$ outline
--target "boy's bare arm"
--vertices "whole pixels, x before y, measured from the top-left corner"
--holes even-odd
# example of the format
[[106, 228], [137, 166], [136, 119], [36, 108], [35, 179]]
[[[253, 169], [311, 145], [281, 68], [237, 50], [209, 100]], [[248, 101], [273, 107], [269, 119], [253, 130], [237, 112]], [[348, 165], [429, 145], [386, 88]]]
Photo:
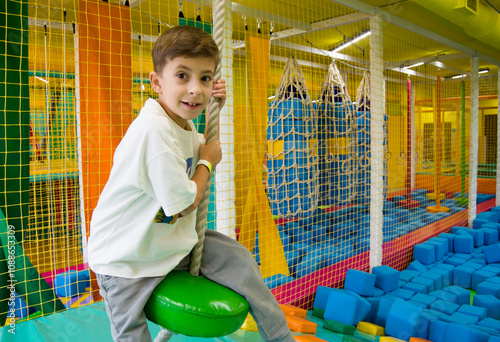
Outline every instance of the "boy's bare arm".
[[[208, 169], [205, 165], [198, 165], [194, 174], [191, 180], [195, 182], [197, 186], [197, 193], [194, 202], [188, 207], [180, 213], [183, 216], [190, 214], [193, 210], [197, 208], [203, 196], [205, 189], [207, 183], [211, 174]], [[217, 140], [207, 145], [205, 144], [200, 145], [200, 160], [205, 160], [211, 163], [212, 167], [212, 171], [221, 160], [222, 158], [222, 151], [220, 142], [221, 141]]]

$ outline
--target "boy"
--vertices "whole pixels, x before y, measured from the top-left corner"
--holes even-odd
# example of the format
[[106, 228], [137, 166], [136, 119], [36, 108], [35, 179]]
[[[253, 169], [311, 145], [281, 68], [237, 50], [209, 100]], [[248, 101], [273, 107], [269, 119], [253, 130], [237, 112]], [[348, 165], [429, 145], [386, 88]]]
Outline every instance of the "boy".
[[[212, 169], [221, 161], [222, 154], [219, 140], [206, 145], [202, 136], [197, 133], [192, 122], [207, 106], [212, 95], [221, 99], [221, 106], [227, 96], [224, 81], [214, 83], [215, 68], [220, 61], [219, 50], [210, 35], [199, 29], [187, 26], [177, 26], [160, 35], [152, 50], [154, 69], [150, 74], [151, 85], [159, 96], [158, 100], [148, 99], [138, 116], [130, 126], [115, 152], [111, 173], [92, 216], [88, 247], [90, 268], [95, 272], [110, 321], [114, 341], [151, 341], [143, 308], [154, 289], [172, 269], [188, 269], [191, 250], [198, 240], [195, 230], [196, 209], [201, 199]], [[222, 234], [207, 229], [200, 272], [206, 277], [232, 289], [245, 297], [250, 305], [250, 312], [255, 319], [262, 338], [267, 341], [294, 341], [283, 314], [276, 301], [264, 283], [253, 257], [242, 245]]]

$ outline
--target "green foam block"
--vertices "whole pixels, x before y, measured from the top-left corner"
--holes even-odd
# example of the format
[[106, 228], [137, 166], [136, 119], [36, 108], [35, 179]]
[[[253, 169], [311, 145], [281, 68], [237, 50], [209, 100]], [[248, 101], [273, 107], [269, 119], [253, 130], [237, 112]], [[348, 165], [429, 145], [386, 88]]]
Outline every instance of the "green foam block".
[[323, 327], [328, 330], [346, 335], [353, 335], [356, 330], [355, 326], [351, 325], [347, 325], [337, 321], [329, 320], [325, 319]]
[[324, 314], [325, 310], [323, 309], [321, 309], [313, 307], [312, 314], [314, 316], [322, 318], [324, 317]]

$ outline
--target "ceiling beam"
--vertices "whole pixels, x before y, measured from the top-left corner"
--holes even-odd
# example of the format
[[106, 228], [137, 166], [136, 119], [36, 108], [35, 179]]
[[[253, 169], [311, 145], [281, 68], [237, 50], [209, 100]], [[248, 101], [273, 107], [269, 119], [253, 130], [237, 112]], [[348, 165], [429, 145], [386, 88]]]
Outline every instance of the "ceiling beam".
[[276, 24], [280, 24], [286, 26], [291, 27], [305, 31], [309, 31], [309, 25], [308, 23], [280, 16], [267, 12], [245, 6], [236, 3], [232, 3], [232, 11], [241, 15], [246, 16], [257, 18], [270, 22], [272, 22]]

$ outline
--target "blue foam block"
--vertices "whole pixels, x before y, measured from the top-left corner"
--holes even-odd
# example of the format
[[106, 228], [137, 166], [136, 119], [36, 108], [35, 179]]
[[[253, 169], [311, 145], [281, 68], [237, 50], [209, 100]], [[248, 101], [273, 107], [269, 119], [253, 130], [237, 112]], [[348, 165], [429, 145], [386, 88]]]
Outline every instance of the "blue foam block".
[[496, 243], [497, 244], [491, 244], [487, 246], [483, 247], [483, 252], [487, 263], [496, 263], [500, 262], [500, 244]]
[[390, 294], [397, 297], [402, 299], [407, 300], [414, 296], [416, 292], [406, 289], [399, 288], [391, 292]]
[[459, 266], [463, 264], [464, 263], [464, 259], [461, 258], [456, 256], [451, 256], [445, 260], [445, 264], [448, 264], [454, 266]]
[[410, 337], [415, 336], [418, 328], [417, 322], [418, 322], [422, 313], [423, 309], [420, 307], [411, 303], [403, 301], [395, 301], [388, 313], [385, 328], [385, 332], [386, 334], [400, 339], [409, 340]]
[[470, 325], [471, 328], [484, 332], [490, 335], [490, 339], [487, 341], [489, 342], [491, 341], [491, 337], [494, 336], [500, 336], [500, 333], [496, 330], [492, 328], [488, 327], [480, 326], [476, 324], [474, 325]]
[[380, 297], [384, 295], [385, 293], [384, 291], [380, 289], [375, 286], [374, 289], [372, 297]]
[[370, 310], [370, 303], [366, 299], [355, 293], [351, 291], [347, 290], [344, 291], [349, 295], [353, 296], [356, 300], [356, 309], [354, 319], [354, 324], [352, 325], [357, 325], [358, 322], [364, 320]]
[[488, 220], [490, 222], [499, 222], [498, 217], [499, 219], [499, 215], [497, 212], [493, 211], [487, 211], [477, 214], [476, 218]]
[[484, 255], [481, 248], [481, 251], [473, 252], [471, 255], [474, 257], [468, 262], [472, 263], [475, 263], [480, 265], [480, 269], [481, 268], [487, 265]]
[[381, 289], [385, 292], [393, 291], [398, 288], [399, 275], [399, 271], [385, 265], [380, 266], [372, 267], [372, 272], [376, 277], [375, 286]]
[[428, 308], [430, 305], [431, 304], [437, 300], [439, 300], [437, 298], [426, 294], [416, 293], [411, 299], [412, 301], [419, 302], [423, 304]]
[[476, 306], [486, 308], [488, 311], [488, 317], [499, 320], [500, 318], [500, 299], [499, 299], [492, 295], [486, 295], [476, 294], [473, 299], [473, 305]]
[[300, 278], [319, 270], [325, 267], [325, 255], [315, 254], [312, 252], [303, 257], [302, 261], [295, 266], [295, 277]]
[[423, 309], [427, 309], [427, 306], [425, 304], [418, 302], [413, 301], [413, 300], [410, 299], [405, 302], [411, 303], [420, 307]]
[[455, 267], [455, 266], [450, 264], [444, 263], [437, 263], [434, 268], [444, 269], [449, 271], [452, 272]]
[[374, 323], [380, 326], [385, 326], [386, 324], [387, 316], [389, 311], [393, 305], [395, 301], [403, 301], [402, 299], [391, 295], [385, 295], [381, 297], [380, 298], [379, 305], [374, 319]]
[[478, 317], [465, 314], [457, 312], [455, 312], [450, 315], [446, 317], [446, 316], [440, 319], [444, 321], [451, 323], [463, 324], [467, 325], [468, 324], [475, 324], [479, 321]]
[[365, 296], [372, 296], [374, 288], [376, 279], [376, 275], [372, 274], [358, 270], [352, 269], [348, 269], [346, 274], [345, 279], [344, 289], [352, 291], [360, 295]]
[[401, 286], [401, 289], [409, 290], [414, 292], [415, 293], [427, 294], [429, 291], [429, 287], [423, 284], [417, 283], [412, 282], [414, 281], [410, 281]]
[[500, 283], [493, 282], [487, 281], [483, 281], [483, 282], [477, 285], [477, 289], [476, 290], [477, 294], [484, 295], [492, 295], [500, 299]]
[[374, 323], [374, 322], [379, 305], [380, 301], [380, 297], [366, 297], [365, 299], [367, 300], [370, 305], [370, 309], [367, 314], [365, 318], [365, 321], [369, 322]]
[[479, 326], [483, 326], [492, 328], [498, 330], [496, 331], [500, 331], [500, 321], [496, 319], [490, 317], [486, 317], [477, 323]]
[[453, 271], [452, 280], [453, 278], [453, 284], [467, 289], [471, 288], [471, 281], [472, 273], [476, 270], [472, 268], [465, 266], [457, 266]]
[[487, 316], [487, 309], [482, 307], [474, 306], [467, 304], [463, 304], [465, 305], [461, 305], [457, 312], [473, 316], [477, 316], [478, 320], [482, 320], [486, 318]]
[[330, 320], [337, 321], [347, 325], [354, 325], [355, 316], [356, 312], [357, 302], [356, 298], [342, 291], [333, 291], [329, 294], [326, 307], [324, 313], [324, 318]]
[[451, 315], [452, 314], [458, 310], [460, 306], [457, 304], [449, 302], [444, 300], [439, 299], [431, 304], [430, 304], [429, 308], [443, 313], [447, 315]]
[[472, 259], [462, 264], [462, 266], [473, 268], [474, 270], [478, 270], [484, 266], [484, 264], [478, 259]]
[[430, 326], [431, 322], [434, 321], [439, 321], [439, 316], [434, 314], [435, 311], [431, 310], [425, 309], [422, 313], [418, 322], [418, 325], [415, 338], [416, 337], [421, 338], [426, 340], [429, 338]]
[[399, 279], [407, 282], [411, 281], [414, 277], [419, 275], [421, 272], [414, 271], [406, 269], [399, 273]]
[[436, 260], [436, 246], [432, 244], [426, 243], [421, 243], [414, 246], [414, 260], [416, 260], [420, 261], [423, 265], [428, 265], [435, 262]]
[[435, 281], [432, 279], [427, 278], [420, 276], [418, 276], [412, 279], [412, 283], [420, 284], [426, 287], [426, 291], [425, 292], [419, 291], [421, 293], [427, 293], [432, 292], [436, 290], [435, 285]]
[[458, 302], [458, 296], [455, 294], [447, 291], [441, 290], [436, 290], [438, 291], [430, 292], [428, 295], [435, 297], [439, 299], [447, 301], [453, 303], [457, 304]]
[[499, 238], [498, 235], [498, 231], [493, 229], [480, 227], [482, 228], [480, 228], [478, 229], [484, 232], [484, 245], [487, 246], [497, 243]]
[[451, 232], [452, 234], [456, 234], [461, 230], [465, 229], [469, 229], [468, 227], [458, 226], [452, 226], [451, 228]]
[[484, 243], [484, 233], [478, 233], [478, 230], [474, 229], [466, 228], [458, 230], [457, 231], [457, 235], [471, 235], [474, 242], [474, 247], [482, 246]]
[[334, 291], [334, 289], [323, 286], [318, 286], [316, 292], [315, 298], [313, 304], [313, 308], [319, 309], [321, 310], [325, 310], [328, 300], [330, 293]]
[[489, 282], [496, 283], [500, 283], [500, 276], [496, 276], [494, 277], [493, 277], [487, 280]]
[[447, 330], [445, 342], [455, 342], [459, 341], [476, 342], [488, 342], [489, 334], [469, 327], [465, 325], [462, 325], [454, 323], [450, 323]]
[[485, 266], [481, 269], [484, 271], [490, 272], [495, 274], [495, 277], [499, 275], [497, 274], [500, 274], [500, 268], [499, 268], [494, 264], [490, 264]]
[[472, 257], [471, 253], [460, 253], [456, 252], [455, 251], [454, 256], [460, 258], [464, 260], [463, 262], [467, 261], [472, 259]]
[[454, 241], [455, 234], [447, 233], [441, 233], [437, 236], [439, 237], [447, 240], [448, 242], [448, 249], [450, 252], [453, 251]]
[[445, 256], [447, 254], [451, 251], [449, 251], [448, 240], [446, 239], [437, 237], [433, 237], [427, 241], [427, 243], [434, 244], [436, 247], [436, 260], [442, 260]]
[[428, 339], [429, 339], [434, 342], [445, 342], [446, 337], [448, 329], [449, 323], [444, 322], [439, 320], [434, 320], [430, 322], [429, 327], [429, 332]]
[[[456, 299], [455, 303], [459, 305], [468, 304], [470, 303], [470, 298], [471, 294], [469, 290], [466, 289], [459, 286], [451, 285], [453, 286], [448, 286], [443, 288], [443, 293], [448, 293], [454, 296], [456, 296]], [[446, 299], [446, 296], [442, 297]]]
[[484, 240], [484, 231], [481, 229], [470, 229], [466, 232], [473, 236], [474, 242], [474, 247], [476, 247], [483, 246], [485, 241]]
[[427, 268], [420, 262], [416, 260], [415, 260], [408, 265], [406, 269], [409, 270], [420, 272], [423, 272], [427, 271]]
[[72, 270], [66, 272], [60, 273], [56, 275], [53, 281], [53, 287], [55, 292], [58, 296], [65, 297], [72, 297], [85, 292], [86, 288], [90, 286], [90, 276], [88, 270], [78, 271]]
[[454, 243], [454, 252], [457, 253], [469, 253], [469, 254], [473, 251], [474, 245], [474, 240], [472, 236], [470, 235], [462, 235], [458, 234], [455, 236]]
[[441, 277], [441, 282], [442, 288], [449, 286], [452, 284], [452, 271], [451, 271], [447, 269], [436, 267], [434, 267], [429, 270], [430, 273], [437, 274]]
[[486, 271], [485, 271], [481, 269], [476, 271], [472, 274], [471, 283], [471, 288], [475, 290], [477, 290], [477, 286], [484, 281], [493, 277], [495, 277], [495, 273]]
[[476, 216], [476, 218], [473, 222], [473, 229], [479, 229], [483, 224], [491, 222], [490, 220], [482, 218], [477, 218]]
[[434, 272], [435, 271], [430, 270], [426, 272], [422, 272], [421, 277], [431, 279], [434, 281], [434, 286], [435, 290], [438, 290], [443, 288], [443, 278], [442, 274]]
[[495, 230], [499, 232], [500, 235], [500, 223], [489, 222], [482, 225], [481, 228], [487, 228]]

